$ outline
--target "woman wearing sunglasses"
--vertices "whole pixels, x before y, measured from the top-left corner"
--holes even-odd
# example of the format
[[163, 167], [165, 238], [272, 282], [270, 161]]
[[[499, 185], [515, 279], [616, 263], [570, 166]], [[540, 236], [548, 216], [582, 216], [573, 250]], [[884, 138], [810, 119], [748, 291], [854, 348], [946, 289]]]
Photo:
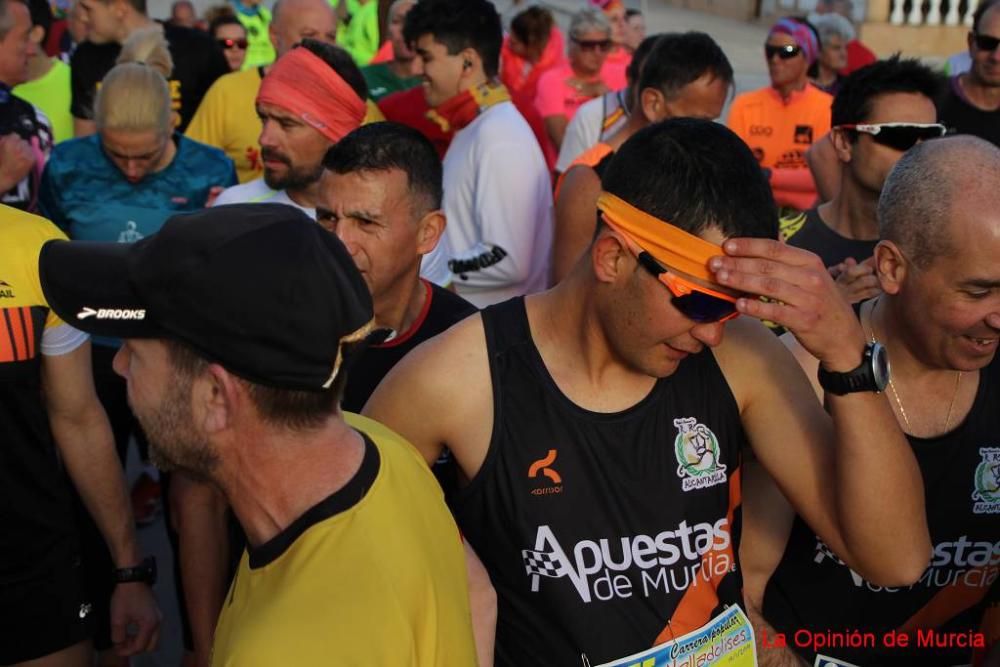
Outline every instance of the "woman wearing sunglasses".
[[237, 71], [241, 69], [247, 57], [248, 40], [246, 30], [240, 21], [234, 16], [227, 16], [223, 15], [212, 21], [209, 27], [209, 32], [223, 51], [231, 71]]
[[608, 55], [614, 46], [610, 25], [602, 12], [586, 8], [574, 15], [570, 25], [569, 36], [568, 62], [548, 70], [539, 79], [534, 105], [544, 121], [548, 136], [557, 150], [561, 145], [567, 126], [578, 108], [585, 102], [610, 90], [624, 88], [626, 83], [623, 70], [605, 68]]
[[808, 83], [808, 70], [818, 57], [819, 45], [815, 32], [805, 21], [785, 18], [776, 23], [769, 33], [764, 50], [771, 81], [771, 86], [737, 96], [733, 102], [727, 125], [747, 143], [768, 175], [775, 200], [779, 206], [802, 211], [813, 206], [817, 198], [816, 187], [805, 159], [805, 151], [830, 130], [831, 96]]

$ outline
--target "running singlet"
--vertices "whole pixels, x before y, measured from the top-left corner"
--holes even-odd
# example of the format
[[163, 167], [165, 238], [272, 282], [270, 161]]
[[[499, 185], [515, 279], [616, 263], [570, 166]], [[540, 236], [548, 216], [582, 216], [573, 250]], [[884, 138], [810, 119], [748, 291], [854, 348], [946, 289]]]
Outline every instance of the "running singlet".
[[958, 75], [951, 78], [946, 91], [936, 103], [940, 123], [944, 124], [948, 128], [949, 132], [961, 134], [970, 134], [984, 139], [1000, 147], [1000, 109], [991, 111], [981, 109], [969, 102], [961, 88]]
[[735, 400], [710, 350], [683, 360], [674, 374], [659, 381], [644, 399], [622, 413], [592, 413], [575, 405], [557, 388], [532, 340], [522, 297], [483, 310], [494, 401], [494, 426], [489, 450], [479, 474], [457, 496], [453, 507], [463, 533], [489, 570], [498, 598], [496, 665], [581, 665], [581, 653], [594, 665], [636, 653], [701, 627], [725, 607], [742, 602], [742, 581], [737, 558], [741, 524], [740, 465], [746, 439]]
[[66, 238], [48, 220], [0, 205], [0, 526], [0, 592], [4, 585], [44, 576], [53, 564], [70, 561], [77, 548], [75, 520], [62, 467], [59, 462], [42, 397], [42, 356], [68, 353], [86, 341], [86, 336], [65, 325], [50, 309], [43, 295], [38, 272], [38, 257], [44, 242]]
[[351, 363], [341, 405], [344, 410], [359, 413], [379, 383], [402, 358], [421, 343], [437, 335], [476, 311], [476, 307], [453, 292], [422, 279], [427, 294], [423, 309], [409, 329], [380, 344], [368, 345]]
[[270, 541], [245, 551], [220, 615], [213, 648], [212, 667], [248, 667], [348, 665], [427, 667], [476, 665], [462, 539], [444, 503], [440, 489], [414, 447], [389, 429], [367, 418], [345, 413], [345, 420], [363, 435], [365, 452], [359, 471], [346, 485], [313, 507]]
[[818, 255], [822, 260], [824, 266], [829, 267], [840, 263], [849, 257], [861, 262], [872, 256], [878, 240], [861, 240], [844, 237], [827, 225], [820, 217], [815, 207], [806, 212], [792, 212], [781, 217], [779, 221], [780, 238], [792, 246], [805, 249]]
[[[796, 631], [826, 632], [853, 629], [875, 633], [874, 649], [823, 648], [820, 653], [862, 666], [939, 667], [969, 663], [971, 650], [959, 647], [946, 648], [928, 639], [936, 636], [940, 642], [975, 631], [988, 604], [998, 604], [1000, 568], [1000, 409], [1000, 357], [996, 357], [981, 373], [977, 394], [967, 418], [952, 432], [936, 438], [925, 439], [907, 436], [919, 464], [925, 488], [928, 525], [934, 549], [930, 565], [915, 585], [898, 588], [884, 588], [871, 584], [844, 565], [800, 519], [796, 519], [785, 553], [766, 589], [763, 610], [765, 618], [779, 631], [791, 638]], [[913, 632], [908, 649], [886, 648], [882, 635], [892, 629]], [[814, 653], [802, 648], [802, 653], [812, 660]]]

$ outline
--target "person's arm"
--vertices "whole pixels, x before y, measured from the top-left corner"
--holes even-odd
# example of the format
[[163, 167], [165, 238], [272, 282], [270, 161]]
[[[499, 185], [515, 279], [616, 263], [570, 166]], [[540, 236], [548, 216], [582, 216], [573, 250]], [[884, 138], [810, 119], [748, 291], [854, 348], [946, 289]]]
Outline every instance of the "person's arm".
[[[460, 266], [452, 268], [458, 285], [480, 288], [498, 288], [523, 283], [536, 268], [533, 264], [535, 249], [542, 234], [551, 230], [543, 228], [551, 225], [551, 189], [548, 173], [542, 163], [537, 170], [525, 158], [527, 144], [511, 142], [494, 145], [481, 158], [475, 172], [474, 194], [465, 215], [474, 216], [475, 220], [458, 220], [449, 212], [448, 225], [473, 225], [478, 238], [475, 246], [463, 250], [451, 246], [452, 257]], [[530, 136], [531, 150], [537, 151], [534, 138]], [[469, 268], [461, 271], [463, 260]]]
[[185, 605], [191, 628], [195, 667], [208, 667], [216, 624], [224, 602], [228, 586], [227, 567], [229, 560], [229, 545], [227, 519], [227, 504], [221, 492], [209, 484], [195, 480], [181, 472], [174, 472], [171, 479], [168, 501], [170, 505], [172, 523], [178, 535], [178, 557], [180, 561]]
[[[111, 428], [93, 384], [89, 341], [64, 354], [43, 356], [42, 375], [47, 410], [52, 433], [70, 477], [108, 545], [115, 568], [136, 566], [141, 560], [136, 542], [128, 492], [121, 466], [116, 453]], [[160, 614], [149, 586], [143, 583], [123, 583], [115, 586], [111, 601], [111, 638], [121, 656], [128, 656], [154, 648], [158, 640]], [[129, 626], [133, 626], [134, 634], [128, 634]]]
[[[716, 351], [736, 377], [744, 427], [760, 461], [800, 516], [851, 568], [875, 584], [900, 587], [915, 582], [927, 566], [932, 551], [925, 514], [922, 479], [914, 456], [884, 394], [868, 392], [826, 396], [828, 418], [796, 361], [771, 333], [750, 319], [729, 324], [727, 335], [736, 335], [736, 344]], [[725, 255], [709, 261], [721, 285], [746, 293], [768, 297], [771, 301], [742, 298], [737, 303], [740, 313], [782, 324], [830, 372], [849, 372], [860, 365], [866, 338], [852, 309], [843, 299], [821, 260], [813, 254], [771, 239], [741, 239], [725, 241]]]
[[566, 276], [589, 246], [594, 236], [596, 225], [596, 202], [601, 190], [600, 178], [592, 168], [578, 164], [567, 171], [557, 194], [555, 205], [555, 227], [552, 248], [552, 283], [557, 284]]
[[[478, 473], [488, 447], [492, 430], [493, 410], [490, 372], [486, 351], [484, 330], [481, 315], [477, 314], [467, 318], [418, 346], [397, 363], [375, 389], [362, 411], [363, 415], [387, 426], [416, 447], [430, 467], [439, 459], [443, 447], [448, 446], [466, 478], [471, 479]], [[455, 382], [455, 377], [463, 377], [463, 382]]]
[[814, 180], [820, 203], [829, 201], [835, 197], [839, 191], [841, 180], [841, 165], [828, 132], [805, 152], [805, 158]]
[[565, 115], [560, 114], [542, 117], [543, 119], [547, 135], [558, 151], [561, 146], [569, 121]]
[[492, 667], [494, 658], [495, 637], [497, 614], [497, 598], [488, 573], [469, 543], [463, 537], [463, 545], [465, 553], [473, 631], [479, 667]]

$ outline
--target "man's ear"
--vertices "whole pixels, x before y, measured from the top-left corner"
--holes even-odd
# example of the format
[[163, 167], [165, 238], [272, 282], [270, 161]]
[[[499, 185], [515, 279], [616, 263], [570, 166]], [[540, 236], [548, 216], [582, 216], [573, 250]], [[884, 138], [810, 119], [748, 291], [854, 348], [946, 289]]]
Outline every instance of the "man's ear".
[[30, 29], [28, 37], [31, 42], [40, 47], [41, 47], [44, 36], [44, 28], [40, 25], [35, 25]]
[[418, 223], [417, 236], [417, 250], [418, 254], [423, 255], [431, 252], [437, 245], [443, 233], [446, 226], [446, 218], [443, 211], [439, 209], [425, 214]]
[[630, 253], [621, 240], [611, 232], [602, 231], [598, 237], [591, 245], [590, 253], [594, 274], [598, 281], [604, 283], [613, 283], [617, 281], [626, 269]]
[[196, 429], [208, 436], [214, 436], [232, 428], [236, 417], [241, 409], [245, 409], [247, 399], [246, 390], [235, 377], [218, 364], [213, 363], [199, 376], [193, 380], [191, 393], [192, 413]]
[[828, 135], [829, 139], [840, 162], [846, 164], [852, 162], [855, 143], [850, 140], [850, 135], [849, 131], [838, 128], [832, 128]]
[[874, 269], [883, 291], [887, 294], [896, 294], [900, 292], [908, 274], [912, 269], [908, 261], [895, 243], [887, 240], [881, 240], [877, 244], [873, 254], [874, 260]]
[[650, 123], [656, 122], [663, 119], [668, 116], [667, 105], [665, 98], [662, 92], [654, 88], [644, 88], [639, 93], [639, 101], [643, 114]]

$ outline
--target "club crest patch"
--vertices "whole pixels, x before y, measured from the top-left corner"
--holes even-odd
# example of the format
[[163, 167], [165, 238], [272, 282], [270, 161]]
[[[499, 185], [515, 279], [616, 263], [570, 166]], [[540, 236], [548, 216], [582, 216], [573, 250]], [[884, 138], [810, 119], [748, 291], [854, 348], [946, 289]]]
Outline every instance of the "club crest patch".
[[673, 424], [679, 430], [674, 442], [675, 452], [678, 463], [677, 474], [682, 480], [682, 488], [685, 492], [697, 489], [701, 489], [725, 483], [727, 479], [726, 466], [721, 461], [721, 448], [715, 434], [706, 426], [698, 422], [694, 417], [674, 419]]
[[1000, 514], [1000, 448], [980, 448], [979, 452], [982, 458], [976, 469], [974, 476], [974, 489], [971, 497], [974, 502], [973, 510], [975, 514]]

